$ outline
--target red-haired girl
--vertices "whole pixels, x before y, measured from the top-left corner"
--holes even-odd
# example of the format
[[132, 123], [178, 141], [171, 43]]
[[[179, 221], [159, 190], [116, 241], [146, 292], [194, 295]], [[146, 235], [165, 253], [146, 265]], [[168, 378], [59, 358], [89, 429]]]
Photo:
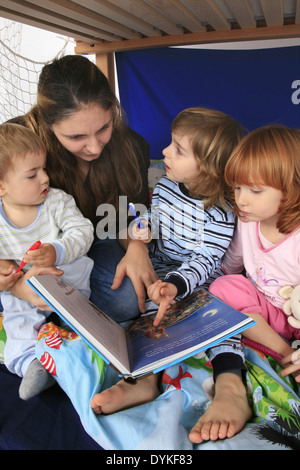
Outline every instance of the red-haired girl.
[[[287, 318], [282, 308], [285, 300], [279, 293], [281, 288], [288, 285], [293, 286], [300, 284], [300, 131], [286, 128], [282, 126], [268, 126], [256, 130], [246, 136], [235, 149], [226, 166], [225, 175], [227, 182], [233, 189], [235, 206], [239, 217], [238, 226], [230, 246], [226, 253], [223, 265], [224, 272], [231, 275], [220, 277], [211, 286], [212, 292], [239, 310], [253, 317], [258, 324], [243, 334], [285, 356], [293, 352], [285, 340], [300, 339], [300, 330], [294, 328], [287, 322]], [[244, 268], [246, 272], [246, 277], [239, 274]]]
[[[291, 327], [283, 310], [284, 299], [279, 294], [280, 289], [287, 285], [294, 286], [300, 284], [300, 131], [280, 126], [267, 126], [249, 133], [236, 147], [227, 163], [225, 170], [225, 178], [232, 190], [232, 197], [238, 216], [238, 226], [223, 263], [223, 269], [227, 275], [218, 278], [209, 286], [212, 293], [235, 308], [252, 317], [257, 324], [242, 334], [283, 356], [281, 364], [286, 367], [281, 373], [282, 377], [294, 372], [297, 382], [300, 382], [300, 358], [290, 345], [294, 339], [300, 339], [300, 330]], [[213, 406], [199, 420], [192, 430], [190, 437], [193, 442], [198, 442], [216, 435], [220, 436], [224, 423], [228, 430], [235, 424], [226, 417], [231, 414], [229, 400], [225, 403], [214, 399]], [[235, 408], [236, 430], [242, 428], [242, 411], [238, 419]], [[246, 276], [239, 274], [245, 269]], [[235, 382], [238, 386], [242, 387], [241, 382]], [[236, 386], [234, 394], [239, 394]]]

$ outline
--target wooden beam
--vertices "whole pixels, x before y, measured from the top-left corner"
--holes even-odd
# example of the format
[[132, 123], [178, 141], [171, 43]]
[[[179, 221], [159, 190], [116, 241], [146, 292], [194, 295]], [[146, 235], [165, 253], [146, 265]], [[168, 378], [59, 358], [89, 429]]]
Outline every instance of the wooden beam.
[[103, 72], [108, 79], [111, 88], [115, 93], [115, 82], [114, 61], [114, 54], [112, 53], [97, 53], [95, 57], [96, 57], [96, 64], [101, 71]]
[[165, 36], [158, 38], [145, 38], [138, 40], [117, 41], [113, 43], [94, 43], [90, 44], [82, 42], [77, 42], [75, 49], [75, 53], [82, 54], [84, 53], [89, 54], [104, 53], [118, 51], [143, 49], [147, 48], [164, 47], [179, 45], [206, 44], [214, 43], [257, 40], [276, 39], [295, 38], [300, 37], [300, 24], [293, 24], [291, 25], [239, 29], [229, 30], [204, 32], [185, 34], [183, 35]]

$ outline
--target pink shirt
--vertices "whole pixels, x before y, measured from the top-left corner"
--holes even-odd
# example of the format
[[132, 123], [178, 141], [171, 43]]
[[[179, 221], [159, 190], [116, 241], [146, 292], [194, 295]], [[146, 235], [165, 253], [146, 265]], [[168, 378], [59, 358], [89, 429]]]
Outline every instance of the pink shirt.
[[285, 237], [280, 243], [274, 244], [265, 239], [260, 231], [260, 226], [259, 222], [242, 222], [239, 220], [238, 225], [231, 243], [226, 253], [223, 263], [223, 268], [226, 274], [234, 274], [241, 273], [244, 267], [246, 272], [247, 277], [258, 290], [262, 292], [269, 301], [276, 307], [282, 308], [285, 301], [278, 293], [280, 288], [287, 285], [294, 286], [300, 283], [300, 228], [296, 229]]

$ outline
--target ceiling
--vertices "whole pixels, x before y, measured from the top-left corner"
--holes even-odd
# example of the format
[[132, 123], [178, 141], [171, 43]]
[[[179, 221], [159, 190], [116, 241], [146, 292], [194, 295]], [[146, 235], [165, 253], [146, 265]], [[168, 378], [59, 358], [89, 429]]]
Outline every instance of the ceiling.
[[0, 16], [9, 19], [61, 34], [76, 40], [76, 53], [105, 53], [120, 50], [186, 44], [232, 41], [236, 40], [300, 37], [300, 0], [71, 0], [40, 0], [36, 1], [26, 0], [0, 0]]

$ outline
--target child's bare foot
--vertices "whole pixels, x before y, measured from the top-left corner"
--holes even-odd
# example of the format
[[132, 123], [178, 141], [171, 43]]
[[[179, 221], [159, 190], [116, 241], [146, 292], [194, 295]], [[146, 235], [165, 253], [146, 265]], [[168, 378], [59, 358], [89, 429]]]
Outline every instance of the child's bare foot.
[[198, 421], [192, 429], [189, 435], [191, 442], [196, 443], [200, 443], [204, 440], [214, 440], [228, 438], [232, 437], [236, 434], [241, 431], [246, 423], [252, 417], [252, 411], [248, 403], [245, 386], [242, 381], [237, 375], [230, 373], [223, 373], [217, 377], [215, 386], [216, 388], [215, 397], [205, 413]]
[[94, 395], [91, 401], [91, 407], [96, 414], [108, 414], [152, 401], [160, 394], [158, 386], [158, 374], [154, 374], [138, 379], [136, 384], [130, 384], [122, 379], [118, 383], [98, 394]]

